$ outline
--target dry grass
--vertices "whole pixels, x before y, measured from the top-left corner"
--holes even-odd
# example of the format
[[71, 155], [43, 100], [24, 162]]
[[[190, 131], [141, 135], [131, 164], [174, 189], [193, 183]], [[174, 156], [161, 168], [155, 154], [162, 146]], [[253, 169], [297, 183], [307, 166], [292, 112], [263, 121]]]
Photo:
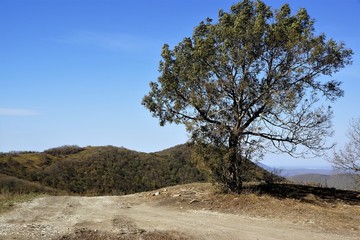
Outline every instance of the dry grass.
[[343, 231], [349, 231], [355, 233], [360, 231], [360, 192], [340, 191], [333, 189], [325, 189], [295, 185], [287, 184], [275, 185], [271, 188], [267, 188], [261, 185], [251, 185], [246, 188], [243, 194], [229, 194], [221, 193], [217, 188], [210, 184], [203, 184], [198, 183], [172, 187], [146, 193], [137, 194], [138, 199], [156, 204], [183, 209], [209, 210], [226, 213], [230, 213], [255, 217], [260, 217], [292, 222], [296, 224], [304, 225], [335, 233]]
[[0, 195], [0, 213], [2, 213], [11, 210], [15, 205], [20, 203], [29, 201], [40, 195], [38, 193], [20, 194], [15, 194], [4, 192], [3, 191]]

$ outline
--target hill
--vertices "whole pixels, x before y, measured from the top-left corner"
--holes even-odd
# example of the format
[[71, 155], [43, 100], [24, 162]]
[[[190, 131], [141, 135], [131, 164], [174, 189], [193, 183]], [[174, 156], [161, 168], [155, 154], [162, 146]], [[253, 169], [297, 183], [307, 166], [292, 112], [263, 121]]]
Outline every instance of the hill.
[[323, 187], [333, 188], [347, 190], [360, 190], [359, 175], [355, 174], [337, 174], [333, 175], [313, 174], [301, 174], [303, 175], [298, 175], [290, 177], [288, 179], [296, 183], [307, 184], [315, 185]]
[[[260, 163], [255, 163], [248, 160], [246, 166], [246, 171], [243, 176], [245, 182], [255, 181], [257, 182], [264, 181], [268, 182], [279, 181], [284, 181], [285, 178], [276, 175], [272, 173], [272, 169], [267, 167], [267, 166]], [[187, 144], [178, 145], [158, 152], [156, 154], [166, 157], [169, 157], [175, 159], [179, 159], [186, 162], [186, 159], [191, 159], [191, 151], [192, 153], [191, 145]], [[191, 162], [195, 162], [192, 159]]]
[[298, 175], [314, 174], [327, 175], [331, 175], [335, 173], [333, 168], [327, 168], [323, 167], [325, 168], [287, 168], [281, 169], [281, 176], [288, 178]]
[[194, 166], [186, 155], [182, 156], [178, 156], [170, 151], [168, 154], [152, 153], [148, 154], [111, 146], [99, 147], [90, 147], [82, 148], [75, 146], [62, 146], [64, 147], [53, 148], [40, 153], [32, 152], [20, 152], [4, 153], [0, 155], [0, 173], [4, 177], [0, 179], [2, 181], [1, 188], [8, 191], [14, 190], [9, 181], [4, 181], [5, 177], [14, 179], [10, 182], [19, 184], [26, 182], [28, 185], [35, 184], [40, 187], [48, 187], [64, 191], [68, 193], [93, 195], [114, 194], [118, 195], [150, 190], [157, 188], [185, 183], [206, 181], [207, 177]]
[[[49, 149], [43, 152], [13, 152], [0, 154], [0, 172], [3, 176], [0, 180], [0, 188], [10, 192], [20, 190], [11, 186], [15, 184], [23, 186], [27, 185], [31, 190], [35, 185], [37, 190], [49, 188], [74, 194], [99, 195], [120, 195], [151, 190], [163, 187], [194, 182], [200, 182], [209, 181], [208, 173], [198, 169], [191, 158], [191, 146], [184, 144], [153, 153], [145, 153], [133, 151], [128, 149], [110, 146], [92, 147], [65, 146]], [[256, 164], [249, 162], [246, 181], [270, 181], [278, 178]], [[12, 181], [4, 180], [12, 177]]]
[[0, 174], [0, 193], [3, 194], [14, 192], [23, 194], [34, 193], [44, 193], [55, 194], [59, 194], [64, 193], [60, 191], [60, 190], [49, 187], [47, 187], [39, 183], [17, 178], [18, 177], [9, 176], [4, 174]]

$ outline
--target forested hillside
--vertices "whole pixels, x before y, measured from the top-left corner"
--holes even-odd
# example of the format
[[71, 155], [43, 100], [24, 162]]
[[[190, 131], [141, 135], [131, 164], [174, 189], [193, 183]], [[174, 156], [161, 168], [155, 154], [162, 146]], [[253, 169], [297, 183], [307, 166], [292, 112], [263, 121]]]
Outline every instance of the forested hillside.
[[[99, 147], [91, 147], [65, 146], [49, 149], [43, 152], [13, 152], [0, 154], [0, 190], [7, 192], [34, 192], [64, 193], [94, 195], [120, 195], [151, 190], [168, 186], [196, 182], [204, 182], [210, 179], [211, 173], [203, 169], [199, 169], [191, 158], [191, 147], [185, 143], [156, 153], [144, 153], [111, 146]], [[247, 181], [269, 181], [281, 179], [249, 161], [246, 176], [243, 178]]]
[[126, 149], [109, 146], [103, 147], [90, 147], [82, 148], [75, 146], [64, 146], [62, 147], [50, 149], [40, 153], [29, 152], [9, 153], [3, 153], [0, 157], [0, 174], [2, 174], [0, 186], [3, 191], [14, 191], [27, 189], [26, 185], [32, 189], [38, 190], [47, 187], [65, 191], [69, 193], [94, 195], [109, 194], [126, 194], [143, 191], [179, 184], [207, 180], [206, 176], [197, 169], [188, 158], [189, 154], [174, 154], [170, 151], [166, 153], [149, 153], [151, 154], [137, 152]]

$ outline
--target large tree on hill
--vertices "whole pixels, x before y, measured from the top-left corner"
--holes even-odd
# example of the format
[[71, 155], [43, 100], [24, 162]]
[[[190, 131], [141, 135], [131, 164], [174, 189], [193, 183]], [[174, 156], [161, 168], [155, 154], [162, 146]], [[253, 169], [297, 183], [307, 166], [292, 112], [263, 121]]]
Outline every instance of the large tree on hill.
[[330, 146], [325, 145], [325, 138], [332, 134], [331, 125], [332, 111], [330, 107], [323, 107], [319, 102], [321, 97], [333, 102], [344, 94], [338, 80], [318, 80], [321, 75], [331, 75], [351, 63], [352, 51], [342, 43], [338, 43], [331, 39], [327, 40], [324, 34], [316, 35], [313, 22], [305, 9], [301, 9], [295, 14], [291, 14], [289, 5], [285, 4], [278, 10], [273, 10], [261, 1], [244, 0], [232, 6], [229, 13], [220, 10], [218, 21], [214, 23], [209, 18], [195, 27], [192, 37], [186, 38], [171, 50], [168, 44], [163, 45], [159, 80], [150, 83], [151, 90], [143, 99], [142, 103], [156, 117], [160, 119], [160, 124], [170, 123], [185, 124], [195, 144], [208, 146], [212, 149], [220, 149], [228, 153], [220, 160], [221, 164], [213, 164], [219, 180], [232, 191], [239, 192], [242, 187], [244, 163], [265, 151], [278, 151], [287, 153], [293, 156], [301, 156], [306, 153], [319, 154]]

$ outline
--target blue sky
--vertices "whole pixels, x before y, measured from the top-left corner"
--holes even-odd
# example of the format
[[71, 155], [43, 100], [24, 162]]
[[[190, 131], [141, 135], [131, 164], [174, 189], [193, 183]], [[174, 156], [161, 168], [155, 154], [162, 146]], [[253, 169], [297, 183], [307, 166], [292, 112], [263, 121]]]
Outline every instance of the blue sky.
[[[71, 144], [82, 146], [93, 145], [113, 145], [146, 152], [156, 151], [186, 142], [188, 136], [183, 126], [169, 125], [160, 128], [157, 119], [153, 119], [150, 114], [140, 103], [142, 98], [149, 90], [148, 83], [157, 79], [161, 47], [165, 42], [173, 46], [187, 36], [191, 36], [193, 28], [201, 21], [209, 17], [216, 19], [219, 8], [227, 11], [235, 1], [195, 0], [117, 0], [0, 0], [0, 153], [15, 150], [31, 150], [40, 151], [53, 147]], [[303, 6], [316, 21], [315, 29], [338, 41], [344, 41], [354, 52], [354, 63], [332, 77], [344, 81], [345, 97], [333, 104], [335, 117], [334, 122], [335, 137], [328, 141], [334, 141], [342, 145], [346, 140], [345, 133], [350, 119], [360, 117], [359, 99], [360, 85], [360, 0], [340, 1], [336, 0], [300, 1], [266, 0], [267, 5], [277, 8], [288, 1], [294, 12]], [[269, 156], [263, 163], [276, 166], [290, 166], [294, 165], [313, 166], [327, 165], [322, 159], [293, 160], [286, 156]]]

